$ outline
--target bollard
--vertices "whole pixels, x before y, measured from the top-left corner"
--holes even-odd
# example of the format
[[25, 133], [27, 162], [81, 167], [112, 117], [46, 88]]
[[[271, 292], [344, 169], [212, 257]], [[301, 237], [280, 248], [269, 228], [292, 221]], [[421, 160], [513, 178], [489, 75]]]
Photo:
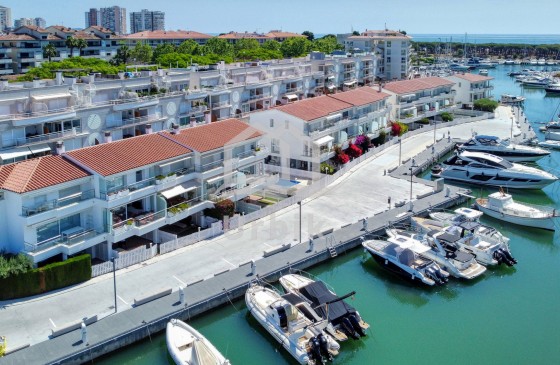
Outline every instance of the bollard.
[[449, 197], [450, 195], [450, 188], [448, 187], [446, 187], [446, 192], [445, 197]]
[[255, 275], [256, 273], [256, 264], [254, 260], [251, 260], [251, 275]]
[[431, 153], [434, 154], [435, 152], [435, 146], [432, 146], [431, 149]]
[[384, 170], [384, 174], [383, 175], [385, 176], [387, 172], [385, 168]]
[[82, 320], [81, 327], [81, 340], [83, 344], [87, 344], [87, 328], [84, 322]]
[[180, 304], [184, 304], [185, 302], [185, 295], [184, 288], [180, 286], [179, 289], [179, 300]]
[[368, 230], [368, 217], [365, 217], [363, 220], [363, 229], [366, 233]]
[[313, 252], [314, 248], [314, 244], [313, 237], [310, 237], [309, 240], [309, 251], [312, 252]]
[[413, 210], [413, 201], [410, 201], [409, 204], [409, 211], [412, 212]]
[[388, 200], [388, 205], [390, 209], [391, 207], [391, 198], [389, 195]]

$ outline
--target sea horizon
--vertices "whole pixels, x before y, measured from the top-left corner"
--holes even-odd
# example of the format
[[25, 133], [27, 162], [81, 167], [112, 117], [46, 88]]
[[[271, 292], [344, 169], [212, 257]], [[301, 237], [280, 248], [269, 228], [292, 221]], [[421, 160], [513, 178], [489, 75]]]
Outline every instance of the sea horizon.
[[415, 42], [452, 42], [481, 44], [486, 43], [511, 44], [529, 44], [533, 45], [540, 44], [560, 44], [560, 34], [471, 34], [467, 33], [459, 34], [447, 34], [425, 33], [411, 33], [410, 35]]

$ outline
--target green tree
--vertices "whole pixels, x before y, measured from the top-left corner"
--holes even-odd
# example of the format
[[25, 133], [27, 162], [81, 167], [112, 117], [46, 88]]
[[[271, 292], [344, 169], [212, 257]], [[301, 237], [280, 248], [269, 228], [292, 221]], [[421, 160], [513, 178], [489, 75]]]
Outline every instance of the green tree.
[[312, 44], [308, 39], [304, 38], [290, 38], [281, 43], [281, 51], [284, 57], [297, 57], [306, 55], [310, 51]]
[[177, 52], [179, 53], [186, 54], [195, 55], [199, 54], [199, 50], [200, 46], [195, 41], [191, 40], [187, 40], [183, 42], [177, 47]]
[[280, 51], [281, 44], [278, 41], [274, 40], [268, 40], [264, 42], [261, 47], [264, 49], [274, 51]]
[[72, 57], [74, 48], [77, 48], [77, 39], [76, 39], [72, 37], [68, 37], [67, 39], [66, 37], [65, 43], [66, 47], [70, 49], [70, 57]]
[[135, 46], [131, 51], [131, 57], [137, 62], [147, 64], [151, 62], [153, 54], [153, 51], [151, 46], [137, 42]]
[[475, 110], [485, 111], [490, 112], [494, 112], [495, 110], [498, 106], [498, 102], [494, 100], [484, 98], [484, 99], [475, 100], [473, 106]]
[[237, 54], [241, 51], [248, 50], [255, 50], [259, 48], [260, 46], [257, 40], [255, 39], [241, 39], [236, 42], [234, 46], [234, 50], [235, 54]]
[[260, 47], [256, 49], [247, 49], [239, 51], [236, 55], [236, 59], [248, 61], [253, 60], [257, 60], [257, 59], [261, 60], [280, 59], [283, 57], [281, 51], [268, 50]]
[[442, 121], [447, 122], [452, 121], [454, 119], [453, 114], [446, 112], [444, 112], [440, 114]]
[[317, 40], [313, 41], [313, 45], [312, 49], [316, 51], [325, 52], [323, 53], [329, 54], [336, 50], [344, 50], [344, 45], [338, 43], [335, 35], [328, 35]]
[[227, 40], [215, 37], [208, 40], [203, 49], [202, 54], [208, 54], [212, 53], [221, 56], [232, 56], [234, 53], [234, 48]]
[[352, 34], [354, 36], [358, 36], [361, 34], [357, 31], [353, 31]]
[[87, 41], [83, 39], [77, 39], [76, 42], [76, 48], [80, 49], [79, 50], [80, 56], [82, 55], [82, 50], [88, 46]]
[[57, 55], [57, 51], [55, 46], [51, 43], [49, 43], [43, 47], [43, 56], [49, 59], [47, 60], [50, 62], [51, 62], [51, 58], [56, 56]]
[[116, 65], [127, 64], [129, 59], [131, 58], [131, 52], [128, 46], [126, 45], [121, 45], [119, 49], [117, 51], [116, 55], [113, 60]]
[[302, 32], [302, 35], [306, 36], [309, 41], [313, 41], [315, 37], [314, 38], [314, 33], [310, 31], [306, 31]]
[[152, 59], [155, 61], [161, 56], [167, 54], [176, 52], [175, 46], [171, 44], [167, 43], [165, 43], [157, 45], [153, 51]]

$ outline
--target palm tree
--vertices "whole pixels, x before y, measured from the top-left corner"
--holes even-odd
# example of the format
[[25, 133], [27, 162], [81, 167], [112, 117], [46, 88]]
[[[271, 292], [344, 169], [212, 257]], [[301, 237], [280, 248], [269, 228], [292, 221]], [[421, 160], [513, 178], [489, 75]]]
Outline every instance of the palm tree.
[[76, 42], [76, 48], [78, 48], [80, 52], [80, 56], [82, 54], [82, 50], [88, 46], [87, 41], [83, 39], [77, 39]]
[[68, 37], [65, 41], [66, 47], [70, 49], [70, 57], [74, 56], [73, 55], [73, 49], [77, 47], [77, 39], [76, 39], [72, 37]]
[[47, 57], [49, 62], [51, 62], [51, 58], [56, 56], [57, 55], [57, 51], [55, 46], [51, 43], [50, 43], [43, 47], [43, 53], [44, 57]]

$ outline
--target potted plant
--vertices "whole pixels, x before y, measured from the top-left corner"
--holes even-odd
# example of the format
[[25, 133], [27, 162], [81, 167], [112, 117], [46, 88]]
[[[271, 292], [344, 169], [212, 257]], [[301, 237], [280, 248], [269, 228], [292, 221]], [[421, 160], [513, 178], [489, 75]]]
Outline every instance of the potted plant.
[[166, 178], [164, 175], [158, 175], [155, 177], [156, 181], [155, 179], [156, 184], [162, 184]]

